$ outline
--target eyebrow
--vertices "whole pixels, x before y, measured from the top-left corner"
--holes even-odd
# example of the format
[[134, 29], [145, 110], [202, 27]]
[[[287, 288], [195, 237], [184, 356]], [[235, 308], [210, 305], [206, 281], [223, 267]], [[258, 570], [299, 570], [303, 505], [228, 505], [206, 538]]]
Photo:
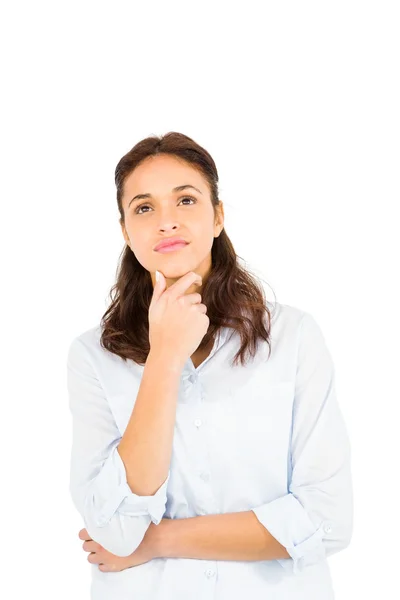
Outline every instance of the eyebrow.
[[[199, 190], [199, 189], [192, 185], [188, 184], [184, 184], [184, 185], [177, 186], [172, 189], [173, 193], [181, 191], [187, 188], [192, 188], [194, 189], [201, 194], [203, 193]], [[137, 195], [129, 201], [128, 208], [129, 208], [132, 202], [142, 199], [148, 198], [152, 198], [152, 196], [149, 192], [145, 194], [139, 194]]]

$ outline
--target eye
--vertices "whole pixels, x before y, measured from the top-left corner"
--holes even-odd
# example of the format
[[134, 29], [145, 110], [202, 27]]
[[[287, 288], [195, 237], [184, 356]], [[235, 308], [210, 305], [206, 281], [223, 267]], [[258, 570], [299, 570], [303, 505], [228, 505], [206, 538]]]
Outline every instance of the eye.
[[[141, 213], [137, 212], [142, 208], [151, 206], [150, 205], [145, 203], [140, 205], [135, 209], [135, 214], [147, 214], [145, 213]], [[180, 199], [180, 203], [181, 202], [184, 200], [192, 200], [195, 204], [197, 201], [194, 197], [188, 196], [185, 197]], [[188, 206], [190, 205], [185, 205]], [[146, 212], [148, 212], [147, 210]]]

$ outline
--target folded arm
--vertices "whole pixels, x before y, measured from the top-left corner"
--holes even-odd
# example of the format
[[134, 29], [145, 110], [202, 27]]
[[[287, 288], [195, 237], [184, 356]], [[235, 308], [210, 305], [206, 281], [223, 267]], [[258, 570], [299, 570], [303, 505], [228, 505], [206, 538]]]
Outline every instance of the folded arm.
[[260, 523], [252, 511], [206, 515], [182, 519], [170, 519], [164, 518], [157, 529], [159, 536], [159, 556], [169, 558], [190, 558], [212, 560], [254, 561], [290, 557], [286, 550]]

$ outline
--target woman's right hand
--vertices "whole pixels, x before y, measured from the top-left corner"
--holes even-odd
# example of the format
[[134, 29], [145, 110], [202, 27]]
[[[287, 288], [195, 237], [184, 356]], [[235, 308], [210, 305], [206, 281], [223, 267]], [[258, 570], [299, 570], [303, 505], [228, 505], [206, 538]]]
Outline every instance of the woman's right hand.
[[149, 308], [149, 339], [151, 351], [163, 351], [168, 350], [173, 352], [174, 357], [185, 362], [196, 350], [207, 332], [209, 325], [209, 319], [206, 314], [207, 308], [201, 301], [200, 293], [185, 294], [186, 290], [193, 284], [201, 284], [203, 278], [191, 270], [166, 289], [166, 279], [160, 271], [160, 279], [155, 283], [151, 302]]

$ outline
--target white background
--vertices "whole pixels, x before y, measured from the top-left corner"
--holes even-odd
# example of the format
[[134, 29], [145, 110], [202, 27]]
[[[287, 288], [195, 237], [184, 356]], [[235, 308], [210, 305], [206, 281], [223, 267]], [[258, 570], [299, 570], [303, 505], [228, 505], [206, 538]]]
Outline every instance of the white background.
[[399, 498], [398, 494], [399, 322], [399, 67], [399, 2], [376, 1], [228, 2], [5, 2], [1, 9], [1, 159], [2, 407], [1, 434], [2, 486], [2, 591], [10, 584], [7, 598], [82, 599], [89, 598], [90, 566], [77, 534], [84, 525], [68, 494], [71, 426], [66, 387], [66, 350], [74, 336], [100, 322], [124, 242], [118, 222], [114, 170], [119, 158], [144, 137], [178, 131], [192, 137], [212, 154], [220, 174], [220, 196], [225, 208], [225, 227], [238, 255], [271, 287], [269, 298], [310, 312], [320, 325], [336, 365], [338, 398], [351, 436], [355, 501], [355, 524], [351, 546], [329, 559], [337, 600], [394, 593], [398, 586]]

